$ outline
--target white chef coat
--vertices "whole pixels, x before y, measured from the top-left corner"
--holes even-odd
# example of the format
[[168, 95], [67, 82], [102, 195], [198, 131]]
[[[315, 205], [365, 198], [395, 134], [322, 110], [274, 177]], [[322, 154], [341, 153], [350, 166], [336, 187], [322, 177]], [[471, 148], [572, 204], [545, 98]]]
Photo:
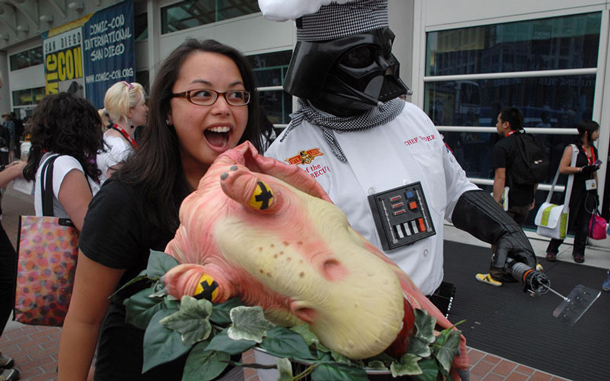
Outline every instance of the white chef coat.
[[[445, 218], [450, 221], [456, 203], [463, 192], [479, 189], [467, 179], [465, 173], [453, 155], [447, 148], [434, 125], [423, 111], [411, 103], [406, 103], [402, 112], [392, 121], [385, 125], [363, 131], [344, 132], [334, 131], [336, 138], [348, 161], [344, 164], [334, 156], [320, 129], [305, 120], [298, 126], [291, 130], [285, 140], [281, 141], [285, 132], [278, 137], [264, 155], [288, 162], [297, 161], [300, 152], [314, 150], [310, 156], [311, 162], [297, 164], [321, 184], [333, 202], [344, 211], [351, 226], [383, 252], [406, 272], [425, 295], [431, 295], [441, 284], [443, 277], [443, 222]], [[437, 235], [420, 240], [411, 245], [400, 247], [390, 251], [383, 250], [366, 196], [420, 181]]]

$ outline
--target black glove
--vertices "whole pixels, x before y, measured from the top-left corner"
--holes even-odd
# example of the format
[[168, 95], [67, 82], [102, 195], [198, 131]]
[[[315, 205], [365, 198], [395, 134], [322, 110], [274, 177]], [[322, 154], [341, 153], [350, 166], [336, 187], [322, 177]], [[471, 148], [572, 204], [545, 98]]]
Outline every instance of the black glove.
[[598, 170], [599, 168], [599, 166], [595, 165], [589, 165], [582, 167], [581, 173], [588, 175]]
[[512, 258], [533, 268], [536, 266], [536, 258], [532, 247], [527, 237], [520, 226], [503, 210], [487, 192], [477, 190], [463, 193], [458, 200], [452, 215], [452, 219], [454, 226], [471, 234], [482, 241], [496, 245], [496, 252], [492, 259], [492, 266], [510, 273], [510, 269], [505, 268], [508, 257]]

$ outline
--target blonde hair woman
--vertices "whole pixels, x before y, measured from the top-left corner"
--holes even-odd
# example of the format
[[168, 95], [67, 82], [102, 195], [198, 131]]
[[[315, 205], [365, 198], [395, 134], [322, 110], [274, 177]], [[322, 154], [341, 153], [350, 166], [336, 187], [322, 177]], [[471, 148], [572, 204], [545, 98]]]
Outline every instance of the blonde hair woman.
[[113, 122], [104, 134], [104, 143], [105, 147], [104, 151], [99, 153], [97, 157], [97, 164], [102, 174], [101, 177], [102, 182], [110, 176], [138, 147], [134, 137], [135, 129], [137, 126], [146, 124], [148, 112], [148, 108], [146, 104], [146, 94], [144, 88], [138, 83], [130, 83], [125, 81], [121, 81], [113, 85], [107, 90], [104, 101], [104, 108], [110, 120]]

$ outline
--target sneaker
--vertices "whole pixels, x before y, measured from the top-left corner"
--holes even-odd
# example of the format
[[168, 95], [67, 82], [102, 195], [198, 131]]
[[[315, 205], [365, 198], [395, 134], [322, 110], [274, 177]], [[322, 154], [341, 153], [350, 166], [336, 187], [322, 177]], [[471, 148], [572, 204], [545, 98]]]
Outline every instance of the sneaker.
[[610, 292], [610, 270], [608, 270], [607, 273], [608, 275], [602, 287], [603, 291]]
[[480, 282], [484, 283], [497, 287], [502, 286], [502, 282], [496, 280], [492, 278], [490, 274], [485, 274], [479, 273], [475, 275], [476, 280]]
[[11, 358], [0, 353], [0, 369], [7, 368], [11, 368], [14, 364], [14, 360]]
[[535, 267], [536, 271], [544, 271], [544, 269], [542, 265], [540, 264], [542, 263], [537, 262], [536, 266]]
[[580, 254], [577, 254], [573, 256], [574, 260], [574, 262], [579, 263], [584, 263], [585, 261], [584, 256]]
[[550, 262], [555, 262], [556, 260], [556, 253], [547, 253], [546, 256], [546, 260]]
[[0, 381], [16, 381], [20, 379], [20, 373], [18, 369], [3, 369], [1, 373], [0, 374]]

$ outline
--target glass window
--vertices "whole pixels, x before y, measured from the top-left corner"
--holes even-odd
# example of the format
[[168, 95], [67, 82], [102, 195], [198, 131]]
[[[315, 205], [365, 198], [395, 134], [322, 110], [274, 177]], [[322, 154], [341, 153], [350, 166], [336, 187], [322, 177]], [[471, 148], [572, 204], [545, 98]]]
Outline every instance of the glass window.
[[134, 26], [135, 32], [134, 36], [134, 41], [139, 41], [147, 39], [148, 37], [147, 13], [143, 13], [138, 15], [134, 17]]
[[10, 56], [10, 70], [13, 71], [26, 68], [32, 66], [39, 65], [43, 63], [43, 57], [42, 46], [40, 47], [34, 48], [26, 51], [20, 52]]
[[498, 113], [503, 108], [513, 106], [522, 110], [525, 117], [525, 127], [569, 127], [584, 118], [592, 118], [595, 84], [595, 75], [582, 75], [578, 76], [565, 76], [518, 78], [453, 81], [429, 82], [425, 84], [424, 110], [437, 126], [495, 126]]
[[33, 105], [37, 105], [41, 99], [45, 96], [45, 87], [36, 88], [14, 91], [13, 92], [13, 106], [15, 107]]
[[240, 1], [230, 0], [217, 0], [217, 4], [218, 14], [217, 21], [239, 17], [241, 16], [259, 12], [258, 1], [256, 0], [244, 0]]
[[601, 22], [601, 12], [500, 24], [433, 32], [427, 34], [426, 76], [525, 71], [589, 68], [597, 67]]
[[[283, 86], [283, 82], [287, 68], [290, 62], [292, 51], [286, 51], [269, 53], [247, 56], [254, 71], [258, 87]], [[260, 91], [260, 101], [262, 110], [273, 124], [287, 124], [290, 120], [289, 116], [292, 111], [292, 96], [280, 89], [276, 90], [270, 90]]]
[[161, 12], [162, 34], [169, 33], [236, 17], [259, 12], [259, 9], [256, 0], [187, 0], [161, 8]]

